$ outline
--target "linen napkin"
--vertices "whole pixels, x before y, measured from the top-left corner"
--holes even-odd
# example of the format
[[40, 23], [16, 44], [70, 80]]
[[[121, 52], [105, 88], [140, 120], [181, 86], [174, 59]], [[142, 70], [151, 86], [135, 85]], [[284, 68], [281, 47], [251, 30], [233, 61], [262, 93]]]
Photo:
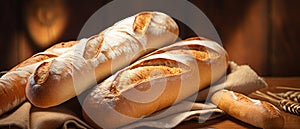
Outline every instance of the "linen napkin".
[[[266, 82], [260, 77], [247, 65], [242, 65], [240, 66], [233, 62], [229, 62], [228, 74], [220, 81], [188, 98], [161, 111], [155, 113], [136, 122], [120, 127], [126, 129], [144, 127], [167, 128], [172, 128], [184, 121], [191, 120], [195, 120], [201, 123], [218, 117], [224, 115], [223, 111], [219, 109], [209, 101], [209, 97], [216, 91], [222, 89], [227, 89], [242, 93], [247, 95], [254, 91], [267, 86]], [[86, 123], [82, 117], [81, 110], [81, 106], [76, 97], [58, 106], [45, 109], [35, 107], [27, 101], [22, 104], [13, 110], [1, 116], [0, 117], [0, 128], [6, 128], [10, 129], [14, 128], [31, 129], [53, 129], [57, 128], [68, 129], [78, 129], [93, 128]]]

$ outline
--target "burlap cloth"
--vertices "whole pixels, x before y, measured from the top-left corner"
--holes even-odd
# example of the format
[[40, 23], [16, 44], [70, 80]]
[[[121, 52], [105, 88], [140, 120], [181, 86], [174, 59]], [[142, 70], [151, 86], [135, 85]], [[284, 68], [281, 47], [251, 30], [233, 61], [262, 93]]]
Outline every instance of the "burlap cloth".
[[[120, 128], [152, 127], [163, 128], [170, 128], [174, 127], [180, 123], [192, 119], [197, 121], [201, 123], [214, 118], [224, 115], [224, 112], [209, 102], [207, 98], [215, 91], [223, 88], [243, 93], [247, 95], [248, 94], [258, 89], [266, 87], [267, 85], [249, 66], [245, 65], [239, 66], [233, 62], [230, 61], [227, 75], [222, 83], [217, 83], [205, 89], [200, 91], [192, 97], [190, 97], [194, 99], [187, 99], [162, 111], [156, 113], [141, 120], [125, 126]], [[0, 128], [14, 128], [37, 129], [50, 129], [61, 128], [65, 129], [70, 128], [93, 128], [87, 124], [82, 117], [80, 104], [76, 97], [56, 107], [44, 109], [38, 108], [32, 105], [27, 101], [25, 102], [15, 109], [1, 116], [0, 117]], [[189, 107], [190, 110], [186, 111], [186, 107]], [[103, 118], [105, 119], [105, 115]]]

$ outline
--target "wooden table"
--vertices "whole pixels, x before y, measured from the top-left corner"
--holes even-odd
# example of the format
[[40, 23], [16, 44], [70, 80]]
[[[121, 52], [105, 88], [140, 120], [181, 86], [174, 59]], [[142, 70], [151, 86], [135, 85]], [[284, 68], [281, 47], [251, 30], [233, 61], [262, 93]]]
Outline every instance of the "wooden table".
[[[240, 121], [230, 116], [227, 115], [220, 118], [215, 119], [207, 121], [204, 123], [199, 123], [196, 121], [189, 121], [182, 123], [176, 127], [176, 129], [191, 128], [207, 128], [228, 129], [255, 129], [256, 127]], [[268, 83], [269, 87], [264, 89], [259, 90], [263, 92], [266, 91], [271, 91], [276, 92], [277, 89], [273, 88], [277, 86], [295, 87], [300, 88], [300, 77], [288, 77], [282, 78], [276, 77], [278, 78], [264, 77], [265, 81]], [[283, 116], [285, 121], [284, 128], [285, 129], [300, 129], [300, 116], [295, 115], [282, 111]], [[263, 99], [257, 96], [256, 97], [253, 93], [249, 95], [250, 97], [258, 99]]]

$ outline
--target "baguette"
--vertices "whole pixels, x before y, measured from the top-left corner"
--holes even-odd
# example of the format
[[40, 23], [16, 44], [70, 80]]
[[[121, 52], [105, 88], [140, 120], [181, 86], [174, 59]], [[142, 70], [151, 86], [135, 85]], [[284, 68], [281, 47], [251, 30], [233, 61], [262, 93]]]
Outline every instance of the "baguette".
[[198, 38], [191, 38], [160, 49], [145, 56], [131, 65], [119, 71], [92, 89], [92, 90], [86, 97], [83, 103], [83, 116], [92, 126], [106, 128], [116, 128], [133, 122], [171, 105], [197, 92], [197, 91], [206, 87], [220, 78], [226, 71], [228, 64], [228, 57], [225, 50], [215, 42]]
[[45, 108], [58, 105], [74, 97], [87, 89], [91, 86], [102, 80], [121, 68], [124, 67], [141, 56], [150, 51], [150, 49], [157, 48], [174, 42], [178, 36], [178, 27], [175, 21], [167, 15], [159, 12], [142, 12], [120, 21], [116, 23], [112, 26], [98, 34], [87, 39], [81, 39], [73, 51], [68, 52], [56, 58], [51, 61], [40, 64], [29, 79], [30, 80], [26, 89], [26, 94], [31, 103], [38, 107]]
[[30, 75], [34, 70], [37, 66], [40, 63], [44, 61], [50, 60], [62, 54], [62, 48], [64, 51], [66, 50], [70, 47], [77, 43], [76, 41], [72, 41], [68, 42], [63, 42], [55, 45], [51, 47], [43, 52], [38, 53], [20, 63], [11, 69], [5, 74], [0, 78], [0, 115], [12, 109], [17, 106], [21, 103], [26, 100], [25, 91], [26, 84]]
[[216, 105], [222, 110], [228, 114], [242, 121], [250, 124], [254, 126], [266, 129], [279, 129], [283, 128], [284, 122], [283, 117], [281, 114], [280, 110], [268, 102], [257, 100], [252, 99], [242, 94], [231, 91], [225, 90], [220, 90], [212, 95], [211, 100], [215, 105]]

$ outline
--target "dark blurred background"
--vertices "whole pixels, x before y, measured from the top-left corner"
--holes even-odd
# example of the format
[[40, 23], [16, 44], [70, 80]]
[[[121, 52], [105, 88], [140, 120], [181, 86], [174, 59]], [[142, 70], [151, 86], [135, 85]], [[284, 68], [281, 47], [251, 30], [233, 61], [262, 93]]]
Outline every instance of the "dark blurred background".
[[[203, 0], [188, 0], [203, 11], [210, 20], [217, 30], [225, 48], [229, 52], [230, 59], [240, 64], [245, 64], [249, 65], [259, 74], [263, 76], [300, 76], [300, 36], [296, 36], [300, 33], [300, 20], [299, 16], [300, 8], [300, 0]], [[90, 0], [86, 1], [74, 0], [30, 0], [26, 1], [16, 0], [0, 1], [0, 24], [1, 28], [0, 35], [0, 71], [8, 70], [18, 63], [36, 53], [44, 50], [53, 44], [64, 41], [76, 40], [82, 27], [91, 15], [101, 7], [111, 0]], [[183, 38], [193, 34], [187, 31], [181, 35]]]

